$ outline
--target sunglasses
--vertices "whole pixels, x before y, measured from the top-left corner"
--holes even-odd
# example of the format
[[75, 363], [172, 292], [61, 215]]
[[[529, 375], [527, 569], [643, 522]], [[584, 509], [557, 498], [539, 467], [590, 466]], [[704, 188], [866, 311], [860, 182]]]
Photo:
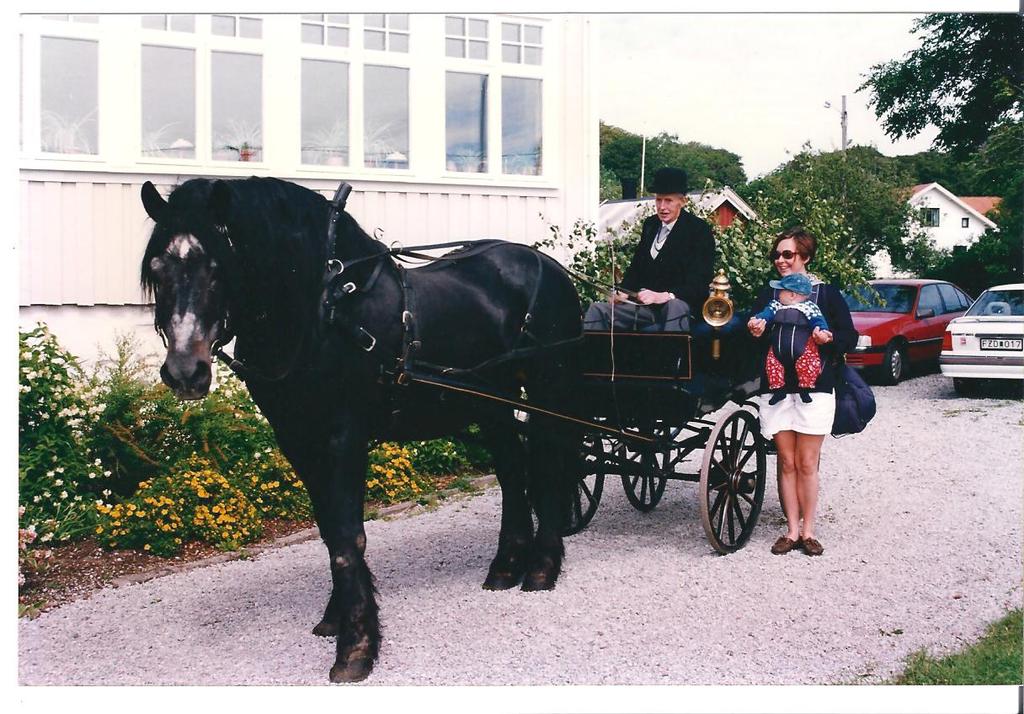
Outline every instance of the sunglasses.
[[799, 253], [789, 250], [780, 251], [772, 251], [769, 255], [769, 259], [772, 261], [777, 261], [780, 257], [788, 261], [793, 259], [797, 255], [799, 255]]

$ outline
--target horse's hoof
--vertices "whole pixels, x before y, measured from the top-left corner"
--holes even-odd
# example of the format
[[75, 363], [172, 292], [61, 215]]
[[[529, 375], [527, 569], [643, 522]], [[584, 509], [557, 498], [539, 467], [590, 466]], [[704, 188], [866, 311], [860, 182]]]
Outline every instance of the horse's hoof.
[[527, 576], [522, 583], [522, 590], [527, 592], [551, 590], [555, 589], [556, 578], [544, 573], [535, 573]]
[[337, 623], [330, 622], [326, 620], [323, 620], [313, 628], [312, 632], [315, 636], [326, 637], [333, 637], [338, 635], [338, 627]]
[[520, 582], [522, 578], [522, 574], [517, 574], [509, 572], [493, 572], [489, 572], [483, 584], [483, 589], [495, 591], [502, 590], [507, 590], [516, 587]]
[[336, 664], [331, 668], [329, 677], [331, 683], [352, 683], [365, 680], [371, 672], [373, 667], [373, 661], [365, 658], [359, 658], [351, 661], [343, 665]]

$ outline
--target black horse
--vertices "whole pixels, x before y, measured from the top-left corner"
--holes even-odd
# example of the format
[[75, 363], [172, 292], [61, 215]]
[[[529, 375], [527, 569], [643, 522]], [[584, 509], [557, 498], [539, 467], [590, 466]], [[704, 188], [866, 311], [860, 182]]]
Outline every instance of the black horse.
[[[308, 488], [320, 532], [328, 550], [333, 586], [325, 612], [313, 634], [337, 637], [337, 654], [330, 681], [358, 681], [368, 676], [378, 656], [380, 634], [374, 582], [364, 557], [363, 503], [368, 446], [375, 440], [424, 439], [457, 432], [476, 421], [493, 456], [503, 499], [497, 550], [483, 585], [488, 589], [553, 589], [563, 562], [562, 528], [576, 479], [579, 437], [545, 414], [532, 414], [525, 428], [509, 405], [407, 380], [411, 364], [487, 386], [495, 393], [517, 395], [526, 389], [531, 405], [571, 412], [579, 381], [578, 350], [582, 314], [576, 289], [558, 263], [527, 247], [499, 241], [459, 251], [425, 267], [406, 270], [346, 212], [337, 213], [334, 255], [327, 236], [332, 204], [317, 192], [274, 178], [251, 178], [242, 180], [192, 179], [174, 189], [166, 202], [149, 181], [142, 187], [142, 203], [155, 224], [140, 270], [143, 286], [155, 296], [155, 325], [168, 346], [161, 379], [182, 399], [198, 399], [210, 390], [212, 355], [234, 335], [236, 368], [273, 429], [281, 449]], [[321, 319], [325, 262], [333, 256], [347, 266], [333, 325]]]

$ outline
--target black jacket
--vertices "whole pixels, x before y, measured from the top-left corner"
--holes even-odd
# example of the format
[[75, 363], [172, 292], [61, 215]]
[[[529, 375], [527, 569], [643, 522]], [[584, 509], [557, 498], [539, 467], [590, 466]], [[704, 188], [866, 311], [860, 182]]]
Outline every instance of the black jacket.
[[643, 224], [640, 242], [621, 282], [622, 287], [635, 291], [646, 289], [661, 292], [671, 292], [689, 304], [691, 314], [699, 314], [709, 293], [709, 285], [712, 279], [715, 256], [715, 243], [711, 227], [704, 221], [683, 209], [656, 259], [652, 259], [650, 253], [651, 246], [661, 228], [661, 222], [657, 215], [647, 218]]
[[[833, 335], [833, 341], [818, 346], [823, 365], [822, 372], [811, 391], [830, 392], [834, 390], [836, 373], [840, 357], [855, 348], [859, 334], [853, 324], [848, 306], [839, 289], [832, 285], [821, 283], [817, 303]], [[754, 315], [765, 308], [775, 295], [775, 289], [766, 286], [759, 294], [750, 314]], [[762, 347], [762, 356], [766, 358], [770, 343], [771, 329], [767, 329], [757, 341]], [[767, 391], [768, 380], [766, 375], [762, 374], [761, 392]], [[798, 391], [794, 388], [786, 391]]]

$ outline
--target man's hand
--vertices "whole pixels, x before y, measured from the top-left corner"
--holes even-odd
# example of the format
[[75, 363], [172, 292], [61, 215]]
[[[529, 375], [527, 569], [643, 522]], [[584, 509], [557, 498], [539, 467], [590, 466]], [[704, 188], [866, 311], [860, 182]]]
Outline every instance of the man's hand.
[[747, 324], [748, 331], [755, 337], [760, 337], [764, 332], [767, 322], [763, 319], [751, 317]]
[[818, 345], [822, 345], [832, 341], [833, 340], [833, 336], [831, 332], [827, 330], [823, 330], [819, 327], [816, 327], [812, 333], [812, 337]]
[[641, 304], [649, 305], [666, 303], [672, 298], [672, 294], [669, 292], [657, 292], [646, 289], [642, 289], [638, 292], [637, 299]]
[[618, 291], [613, 291], [610, 296], [609, 302], [619, 304], [617, 303], [622, 303], [629, 302], [629, 297], [625, 294]]

